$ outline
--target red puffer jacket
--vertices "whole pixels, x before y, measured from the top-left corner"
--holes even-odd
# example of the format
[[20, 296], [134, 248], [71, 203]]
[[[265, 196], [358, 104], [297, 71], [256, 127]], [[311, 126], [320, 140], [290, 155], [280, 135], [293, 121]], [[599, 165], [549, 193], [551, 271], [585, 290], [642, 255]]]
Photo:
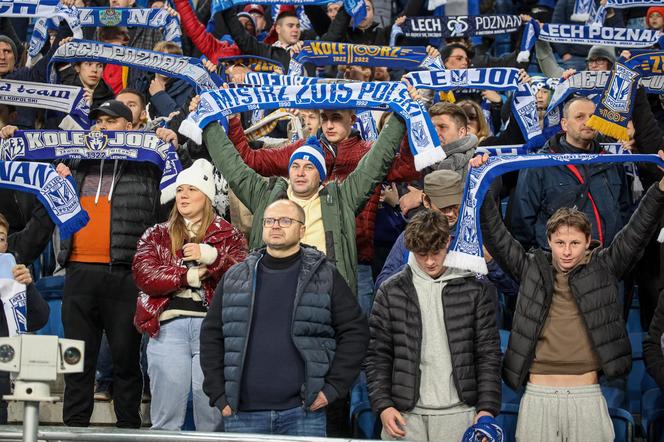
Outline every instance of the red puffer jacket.
[[[254, 150], [249, 146], [239, 118], [232, 118], [229, 123], [229, 138], [233, 143], [246, 164], [263, 176], [288, 176], [288, 166], [291, 154], [307, 140], [303, 139], [282, 147], [275, 148]], [[352, 135], [336, 145], [336, 156], [325, 148], [326, 159], [327, 179], [343, 181], [357, 166], [362, 157], [370, 150], [373, 143], [362, 140], [358, 135]], [[372, 195], [361, 212], [356, 218], [356, 240], [359, 262], [368, 264], [372, 262], [374, 255], [373, 243], [376, 212], [378, 208], [380, 189], [380, 185]], [[422, 176], [416, 171], [412, 154], [408, 145], [408, 139], [404, 138], [400, 149], [385, 180], [389, 181], [404, 182], [418, 179]]]
[[[147, 332], [152, 338], [159, 333], [159, 317], [170, 301], [172, 295], [189, 287], [187, 281], [187, 269], [182, 260], [182, 250], [178, 251], [175, 257], [171, 252], [171, 246], [167, 223], [160, 223], [146, 230], [138, 243], [132, 266], [133, 274], [137, 286], [141, 292], [137, 300], [137, 306], [134, 318], [134, 324], [140, 332]], [[247, 243], [242, 233], [221, 217], [216, 216], [206, 233], [203, 243], [214, 247], [218, 253], [216, 261], [207, 267], [210, 276], [202, 281], [202, 288], [209, 304], [212, 299], [216, 286], [226, 270], [235, 264], [244, 260], [247, 255]]]
[[181, 18], [181, 26], [197, 48], [213, 63], [217, 64], [219, 58], [241, 55], [241, 51], [235, 44], [231, 44], [225, 41], [220, 41], [207, 31], [204, 25], [199, 21], [188, 0], [175, 0], [175, 6]]

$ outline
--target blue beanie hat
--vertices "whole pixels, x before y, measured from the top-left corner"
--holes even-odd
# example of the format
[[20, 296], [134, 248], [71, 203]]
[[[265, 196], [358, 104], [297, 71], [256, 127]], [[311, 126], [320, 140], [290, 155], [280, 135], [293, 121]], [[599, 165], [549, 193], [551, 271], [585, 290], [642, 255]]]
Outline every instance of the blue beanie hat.
[[486, 439], [490, 442], [503, 442], [504, 435], [503, 430], [498, 424], [495, 418], [488, 416], [482, 416], [475, 425], [469, 427], [463, 435], [462, 442], [474, 442]]
[[326, 171], [325, 156], [321, 145], [315, 136], [311, 136], [306, 140], [305, 144], [301, 146], [291, 154], [289, 162], [289, 170], [294, 160], [303, 160], [311, 162], [317, 169], [322, 183], [326, 178]]

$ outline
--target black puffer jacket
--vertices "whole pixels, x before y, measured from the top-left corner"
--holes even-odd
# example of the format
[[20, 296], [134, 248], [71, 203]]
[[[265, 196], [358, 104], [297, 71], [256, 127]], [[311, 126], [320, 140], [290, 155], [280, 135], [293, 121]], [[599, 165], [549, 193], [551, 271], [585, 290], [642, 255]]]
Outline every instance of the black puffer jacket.
[[[110, 255], [112, 265], [120, 264], [130, 267], [136, 250], [137, 241], [147, 229], [160, 221], [158, 217], [160, 190], [161, 171], [150, 163], [127, 161], [118, 161], [115, 184], [111, 201], [111, 228]], [[99, 161], [75, 161], [69, 165], [73, 170], [79, 193], [86, 174], [91, 167], [99, 167]], [[64, 266], [68, 260], [71, 248], [71, 239], [61, 242], [61, 249], [57, 258], [60, 265]]]
[[[369, 394], [373, 410], [378, 414], [388, 407], [394, 407], [400, 411], [411, 411], [419, 399], [420, 381], [420, 361], [422, 337], [422, 318], [411, 269], [408, 264], [404, 269], [386, 281], [377, 292], [369, 322], [371, 339], [365, 363]], [[448, 281], [441, 293], [443, 305], [445, 324], [452, 360], [454, 383], [460, 399], [467, 404], [495, 415], [499, 414], [501, 403], [500, 363], [501, 359], [499, 335], [495, 318], [495, 303], [487, 293], [487, 286], [473, 276], [456, 278]]]
[[655, 380], [660, 387], [664, 389], [664, 355], [661, 344], [661, 338], [664, 333], [664, 291], [659, 292], [659, 298], [657, 306], [647, 334], [644, 338], [643, 343], [643, 354], [648, 372]]
[[[569, 274], [570, 288], [587, 328], [591, 342], [599, 358], [602, 372], [610, 378], [620, 377], [628, 373], [631, 367], [631, 346], [625, 330], [621, 304], [618, 299], [617, 284], [639, 258], [658, 226], [658, 221], [664, 214], [664, 194], [655, 184], [648, 191], [628, 223], [615, 237], [609, 247], [593, 250], [588, 264], [579, 266]], [[520, 286], [511, 334], [503, 365], [503, 378], [511, 388], [516, 389], [525, 384], [533, 360], [538, 339], [548, 314], [553, 294], [554, 277], [550, 254], [537, 249], [534, 253], [526, 253], [522, 246], [509, 233], [505, 227], [492, 197], [486, 197], [481, 213], [481, 222], [484, 245], [497, 262]]]

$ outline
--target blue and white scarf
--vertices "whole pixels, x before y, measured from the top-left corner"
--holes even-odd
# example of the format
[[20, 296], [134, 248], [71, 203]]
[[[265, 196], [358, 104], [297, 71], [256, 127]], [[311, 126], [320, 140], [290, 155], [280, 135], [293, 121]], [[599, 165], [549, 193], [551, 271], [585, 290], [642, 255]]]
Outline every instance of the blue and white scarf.
[[467, 429], [462, 438], [461, 442], [475, 442], [479, 441], [494, 442], [503, 442], [504, 431], [493, 416], [483, 416], [478, 419], [478, 422]]
[[594, 4], [594, 0], [575, 0], [574, 7], [573, 11], [570, 17], [571, 20], [577, 22], [585, 23], [594, 15], [595, 11]]
[[361, 110], [356, 113], [356, 122], [352, 127], [360, 132], [361, 138], [365, 141], [373, 141], [377, 140], [378, 136], [378, 131], [376, 122], [374, 118], [371, 110]]
[[95, 61], [107, 64], [112, 64], [126, 66], [184, 80], [199, 91], [203, 90], [216, 89], [222, 83], [220, 78], [215, 74], [211, 74], [202, 64], [200, 60], [194, 58], [151, 51], [85, 40], [73, 40], [59, 47], [50, 61], [50, 82], [55, 84], [57, 77], [54, 67], [55, 63], [73, 63], [85, 61]]
[[606, 16], [606, 13], [609, 8], [618, 9], [622, 9], [636, 7], [641, 7], [662, 6], [662, 0], [608, 0], [604, 5], [600, 5], [595, 12], [590, 18], [588, 24], [601, 25], [603, 24]]
[[289, 67], [289, 75], [303, 75], [303, 63], [310, 63], [316, 66], [345, 65], [350, 65], [376, 67], [387, 67], [393, 69], [399, 69], [412, 70], [420, 68], [431, 69], [443, 69], [443, 64], [441, 58], [433, 58], [428, 55], [424, 47], [399, 47], [364, 45], [344, 43], [313, 41], [306, 41], [301, 51], [291, 59]]
[[624, 62], [627, 67], [637, 70], [640, 74], [639, 85], [645, 89], [647, 93], [654, 94], [664, 94], [664, 50], [658, 50], [638, 51], [632, 51], [632, 57], [628, 59]]
[[[407, 18], [403, 26], [393, 25], [393, 31], [397, 36], [402, 34], [410, 38], [450, 38], [470, 36], [488, 36], [516, 32], [522, 24], [521, 18], [517, 15], [510, 15], [502, 14], [500, 15], [460, 16], [446, 16], [412, 17]], [[398, 28], [395, 33], [394, 28]], [[391, 40], [391, 45], [395, 44]]]
[[644, 29], [620, 28], [566, 24], [545, 24], [541, 27], [534, 19], [526, 23], [521, 43], [520, 51], [517, 57], [517, 62], [527, 62], [530, 56], [530, 52], [535, 43], [539, 39], [543, 41], [581, 45], [600, 45], [629, 48], [647, 48], [657, 43], [664, 44], [664, 35], [659, 31]]
[[283, 75], [260, 72], [250, 72], [247, 73], [243, 84], [253, 86], [294, 86], [317, 83], [321, 79], [314, 77], [305, 77], [301, 76]]
[[48, 14], [32, 16], [38, 18], [33, 27], [33, 33], [30, 42], [28, 53], [30, 57], [35, 57], [43, 47], [48, 37], [47, 28], [47, 21], [53, 20], [54, 24], [53, 28], [57, 28], [63, 19], [65, 20], [72, 31], [74, 38], [82, 38], [83, 36], [80, 21], [78, 17], [78, 11], [76, 7], [69, 7], [57, 4], [52, 12]]
[[0, 16], [5, 17], [46, 17], [54, 15], [60, 0], [4, 0], [0, 2]]
[[445, 155], [435, 130], [423, 106], [418, 102], [411, 99], [405, 84], [401, 82], [365, 82], [363, 83], [316, 84], [296, 86], [223, 89], [202, 93], [200, 106], [184, 120], [179, 129], [181, 133], [198, 143], [202, 143], [202, 131], [210, 122], [222, 120], [230, 114], [258, 109], [273, 109], [279, 107], [309, 109], [367, 109], [384, 110], [391, 109], [403, 118], [408, 128], [408, 135], [416, 169], [420, 170], [444, 159]]
[[163, 193], [170, 186], [174, 185], [177, 175], [181, 171], [182, 167], [174, 147], [158, 138], [155, 133], [138, 131], [75, 131], [36, 130], [32, 131], [16, 131], [14, 137], [0, 141], [0, 158], [7, 160], [25, 159], [35, 161], [65, 159], [108, 160], [123, 160], [145, 162], [153, 164], [163, 171], [160, 187]]
[[439, 70], [411, 72], [405, 75], [414, 87], [442, 91], [448, 91], [467, 88], [484, 90], [505, 91], [514, 91], [512, 105], [513, 114], [526, 140], [531, 140], [541, 134], [535, 98], [529, 85], [521, 83], [519, 79], [519, 70], [515, 68], [473, 68], [460, 70]]
[[[238, 5], [256, 4], [273, 5], [285, 3], [283, 0], [213, 0], [212, 7], [212, 15], [219, 11], [225, 10]], [[347, 13], [353, 17], [354, 26], [358, 26], [362, 20], [366, 17], [366, 6], [363, 0], [343, 0], [344, 8]], [[296, 6], [305, 5], [325, 5], [339, 0], [290, 0], [287, 4]]]
[[604, 163], [649, 162], [664, 165], [660, 158], [656, 155], [631, 154], [627, 155], [591, 154], [534, 154], [522, 156], [493, 156], [482, 166], [478, 168], [470, 168], [467, 178], [455, 236], [449, 248], [444, 266], [464, 269], [483, 274], [488, 274], [482, 248], [482, 235], [480, 225], [480, 211], [485, 197], [493, 180], [506, 173], [527, 168], [536, 168], [576, 164], [590, 165]]
[[89, 128], [90, 123], [88, 118], [89, 104], [84, 98], [84, 91], [80, 86], [56, 85], [42, 83], [0, 79], [0, 103], [9, 105], [30, 107], [63, 112], [79, 126], [83, 129]]
[[29, 192], [37, 196], [38, 200], [44, 205], [50, 217], [59, 228], [63, 238], [67, 238], [86, 225], [89, 220], [88, 214], [81, 207], [77, 194], [75, 182], [71, 176], [64, 178], [57, 174], [54, 167], [50, 164], [24, 161], [0, 161], [0, 187], [6, 188], [17, 191]]
[[[179, 16], [172, 16], [164, 9], [154, 8], [71, 8], [75, 18], [81, 27], [98, 27], [112, 26], [154, 28], [161, 28], [163, 32], [163, 40], [172, 42], [181, 45], [182, 37]], [[30, 45], [29, 54], [32, 58], [37, 55], [43, 46], [48, 36], [47, 30], [58, 28], [60, 21], [59, 17], [41, 18], [35, 23]], [[82, 38], [82, 34], [78, 35], [75, 34], [75, 38]]]
[[19, 335], [27, 332], [27, 298], [26, 285], [17, 282], [13, 277], [12, 270], [16, 265], [15, 257], [8, 253], [0, 253], [0, 300], [2, 303], [8, 331], [10, 337]]

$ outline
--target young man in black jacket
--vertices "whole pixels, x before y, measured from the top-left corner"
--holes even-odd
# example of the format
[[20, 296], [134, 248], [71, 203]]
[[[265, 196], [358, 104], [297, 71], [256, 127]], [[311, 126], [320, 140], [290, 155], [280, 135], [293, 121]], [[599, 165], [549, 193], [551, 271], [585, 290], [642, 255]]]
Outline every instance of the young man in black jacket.
[[449, 241], [449, 227], [446, 217], [437, 210], [427, 209], [417, 214], [405, 230], [405, 246], [412, 252], [405, 268], [385, 282], [378, 291], [369, 321], [371, 338], [366, 363], [369, 395], [374, 411], [379, 414], [383, 425], [382, 439], [386, 440], [405, 439], [409, 440], [460, 441], [467, 428], [483, 416], [495, 416], [500, 412], [501, 396], [500, 365], [500, 340], [495, 318], [495, 303], [487, 294], [487, 287], [477, 279], [473, 273], [444, 267]]
[[244, 261], [230, 268], [221, 280], [201, 329], [200, 357], [204, 378], [203, 389], [210, 399], [210, 405], [218, 407], [224, 418], [225, 431], [234, 432], [326, 437], [325, 406], [346, 395], [359, 372], [368, 344], [368, 330], [366, 320], [349, 286], [325, 255], [314, 248], [299, 244], [305, 232], [305, 212], [300, 206], [290, 200], [276, 200], [265, 209], [263, 221], [263, 238], [266, 248], [255, 251]]
[[[498, 263], [520, 286], [510, 339], [503, 364], [503, 378], [511, 388], [518, 389], [526, 385], [525, 393], [521, 401], [517, 431], [517, 441], [556, 441], [563, 440], [587, 442], [613, 440], [614, 433], [606, 402], [603, 397], [598, 382], [600, 371], [610, 379], [627, 375], [631, 367], [631, 349], [618, 296], [617, 283], [642, 255], [645, 246], [658, 229], [658, 223], [664, 214], [664, 178], [648, 190], [628, 224], [618, 232], [608, 247], [591, 248], [591, 226], [587, 216], [577, 210], [564, 207], [556, 211], [547, 222], [547, 235], [551, 252], [540, 249], [528, 253], [507, 231], [493, 197], [487, 195], [481, 213], [481, 222], [484, 245]], [[471, 160], [471, 166], [477, 167], [487, 160], [487, 156]], [[664, 152], [660, 150], [659, 155], [664, 161]]]

